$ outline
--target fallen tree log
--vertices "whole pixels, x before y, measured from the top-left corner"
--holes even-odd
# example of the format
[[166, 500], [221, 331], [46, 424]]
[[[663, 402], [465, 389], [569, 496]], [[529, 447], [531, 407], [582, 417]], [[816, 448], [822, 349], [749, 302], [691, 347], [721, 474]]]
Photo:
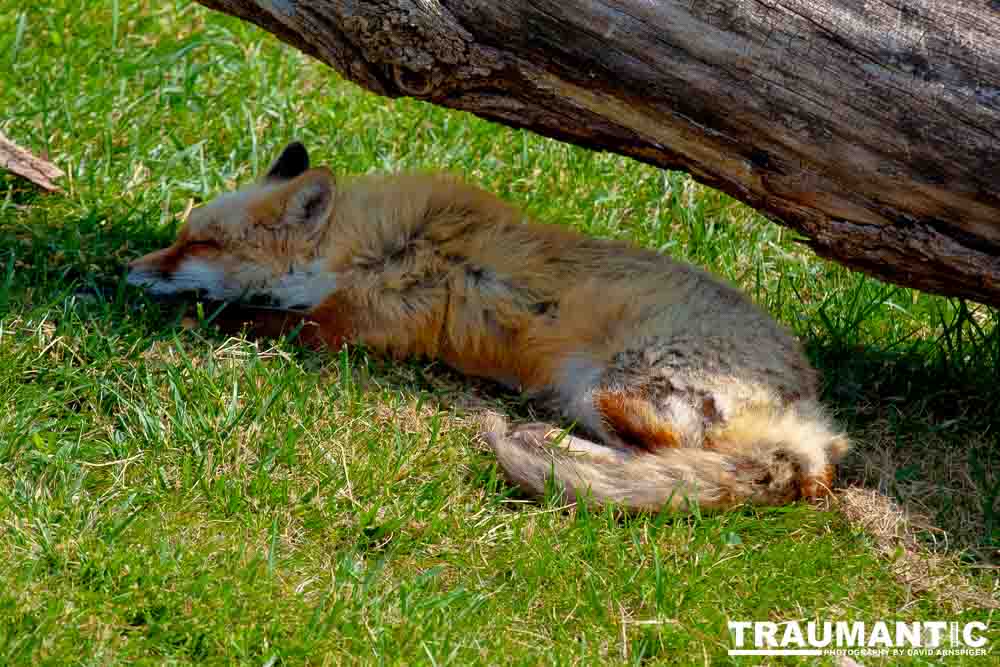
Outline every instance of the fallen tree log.
[[617, 152], [664, 168], [684, 170], [796, 230], [821, 255], [895, 283], [1000, 305], [1000, 1], [976, 0], [542, 0], [198, 0], [204, 5], [249, 20], [370, 90], [386, 96], [411, 96], [587, 147]]

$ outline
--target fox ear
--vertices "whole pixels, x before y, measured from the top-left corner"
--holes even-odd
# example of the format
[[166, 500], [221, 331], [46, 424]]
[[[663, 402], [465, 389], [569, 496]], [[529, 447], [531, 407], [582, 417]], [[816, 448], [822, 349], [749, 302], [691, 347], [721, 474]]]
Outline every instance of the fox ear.
[[294, 188], [288, 197], [281, 219], [281, 224], [314, 227], [319, 226], [328, 219], [332, 211], [335, 183], [333, 175], [325, 169], [317, 169], [296, 180], [292, 187]]
[[268, 170], [264, 180], [273, 181], [281, 181], [293, 179], [299, 176], [309, 169], [309, 157], [305, 146], [300, 142], [295, 141], [287, 145], [277, 159]]

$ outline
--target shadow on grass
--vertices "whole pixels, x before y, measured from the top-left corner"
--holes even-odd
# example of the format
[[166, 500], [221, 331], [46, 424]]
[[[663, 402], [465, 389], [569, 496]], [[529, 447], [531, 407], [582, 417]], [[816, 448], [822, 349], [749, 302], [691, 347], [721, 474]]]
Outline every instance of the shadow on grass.
[[980, 350], [980, 355], [949, 352], [941, 342], [916, 345], [906, 350], [887, 351], [876, 347], [845, 348], [813, 342], [809, 347], [810, 355], [823, 374], [824, 400], [853, 437], [854, 449], [840, 469], [840, 484], [871, 487], [899, 502], [904, 508], [927, 521], [925, 537], [940, 549], [956, 552], [972, 560], [1000, 561], [1000, 404], [995, 399], [997, 389], [996, 366], [989, 350]]
[[[975, 560], [1000, 561], [1000, 402], [995, 400], [1000, 359], [1000, 331], [984, 331], [978, 341], [961, 340], [947, 331], [942, 340], [918, 340], [904, 348], [846, 347], [817, 338], [805, 341], [810, 357], [823, 374], [824, 402], [831, 407], [856, 444], [840, 471], [840, 484], [875, 488], [928, 521], [927, 538], [937, 547]], [[60, 332], [63, 336], [113, 332], [143, 343], [174, 337], [180, 327], [184, 306], [152, 304], [138, 291], [123, 285], [125, 265], [130, 258], [164, 245], [175, 230], [155, 228], [145, 221], [154, 216], [138, 212], [112, 224], [96, 212], [66, 220], [28, 217], [17, 224], [6, 222], [15, 216], [0, 216], [0, 319], [15, 311], [22, 314], [44, 311], [56, 325], [70, 300], [90, 300], [84, 308], [74, 308], [75, 328]], [[428, 396], [442, 408], [469, 411], [486, 408], [501, 412], [518, 421], [552, 419], [552, 415], [536, 412], [536, 406], [490, 382], [464, 377], [437, 363], [397, 363], [363, 355], [366, 381], [411, 395]], [[319, 356], [301, 349], [296, 353], [306, 368], [323, 368]], [[222, 336], [208, 330], [209, 339]]]

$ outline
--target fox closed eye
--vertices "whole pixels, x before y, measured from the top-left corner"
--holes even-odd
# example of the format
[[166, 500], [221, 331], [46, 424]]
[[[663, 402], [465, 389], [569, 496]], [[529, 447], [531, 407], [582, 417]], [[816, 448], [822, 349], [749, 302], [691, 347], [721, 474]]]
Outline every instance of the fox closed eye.
[[196, 249], [212, 249], [217, 250], [221, 249], [221, 245], [218, 241], [212, 240], [191, 240], [186, 243], [186, 247]]

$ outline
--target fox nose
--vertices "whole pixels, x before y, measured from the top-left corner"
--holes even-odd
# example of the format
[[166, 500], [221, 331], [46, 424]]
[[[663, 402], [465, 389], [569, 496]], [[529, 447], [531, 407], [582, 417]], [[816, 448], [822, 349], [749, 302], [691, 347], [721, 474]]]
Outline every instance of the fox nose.
[[129, 261], [127, 265], [128, 273], [133, 277], [155, 278], [159, 280], [170, 280], [171, 276], [162, 270], [162, 268], [156, 263], [148, 261], [148, 256], [144, 256]]

